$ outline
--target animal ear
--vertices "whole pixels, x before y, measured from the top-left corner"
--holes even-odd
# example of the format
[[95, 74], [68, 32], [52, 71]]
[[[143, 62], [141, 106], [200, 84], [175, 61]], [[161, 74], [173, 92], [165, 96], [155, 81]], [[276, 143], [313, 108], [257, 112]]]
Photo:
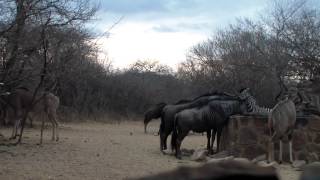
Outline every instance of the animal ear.
[[249, 88], [241, 88], [239, 92], [241, 93], [246, 92], [247, 92], [251, 89]]

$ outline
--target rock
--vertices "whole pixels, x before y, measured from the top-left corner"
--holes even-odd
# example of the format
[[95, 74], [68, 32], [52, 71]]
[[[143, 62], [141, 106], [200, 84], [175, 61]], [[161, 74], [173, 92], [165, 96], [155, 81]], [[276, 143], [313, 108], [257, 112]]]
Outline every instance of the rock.
[[307, 159], [308, 163], [319, 161], [319, 155], [318, 157], [317, 153], [313, 152], [309, 153], [308, 152]]
[[295, 133], [293, 133], [293, 137], [294, 141], [292, 143], [294, 144], [292, 145], [294, 150], [297, 151], [301, 150], [306, 147], [305, 146], [307, 143], [307, 138], [305, 134], [306, 133], [304, 133], [300, 131], [295, 131]]
[[193, 161], [202, 161], [206, 160], [207, 150], [203, 149], [198, 149], [192, 154], [191, 159]]
[[233, 160], [243, 163], [251, 163], [251, 161], [249, 159], [245, 158], [234, 158]]
[[305, 146], [308, 152], [320, 152], [320, 145], [316, 144], [310, 144], [312, 143], [308, 144]]
[[181, 151], [182, 155], [187, 156], [191, 156], [195, 151], [196, 150], [190, 149], [181, 149]]
[[309, 164], [304, 167], [303, 170], [304, 170], [301, 175], [300, 180], [305, 180], [316, 179], [320, 179], [320, 162], [315, 162], [310, 164]]
[[320, 134], [316, 134], [316, 137], [314, 141], [316, 144], [320, 144]]
[[229, 156], [229, 152], [227, 151], [222, 151], [220, 152], [210, 156], [212, 158], [224, 158]]
[[208, 160], [208, 163], [218, 163], [223, 161], [232, 160], [234, 159], [234, 156], [227, 156], [229, 157], [221, 158], [213, 158]]
[[269, 167], [278, 168], [279, 166], [279, 164], [275, 161], [274, 161], [270, 163], [268, 163], [268, 162], [264, 160], [265, 161], [261, 161], [257, 162], [257, 165], [263, 167]]
[[257, 162], [266, 160], [266, 154], [265, 154], [258, 156], [252, 160], [253, 163], [257, 163]]
[[304, 160], [295, 160], [292, 164], [293, 167], [298, 169], [302, 169], [306, 164], [306, 161]]
[[255, 132], [252, 128], [244, 127], [246, 128], [241, 128], [239, 132], [239, 141], [238, 143], [242, 145], [246, 145], [255, 144], [257, 143], [257, 139], [258, 135], [257, 132]]
[[256, 144], [255, 145], [251, 145], [246, 147], [243, 149], [243, 154], [241, 155], [245, 155], [247, 158], [252, 159], [256, 157], [261, 154], [264, 154], [265, 152], [265, 147], [264, 147], [260, 145]]

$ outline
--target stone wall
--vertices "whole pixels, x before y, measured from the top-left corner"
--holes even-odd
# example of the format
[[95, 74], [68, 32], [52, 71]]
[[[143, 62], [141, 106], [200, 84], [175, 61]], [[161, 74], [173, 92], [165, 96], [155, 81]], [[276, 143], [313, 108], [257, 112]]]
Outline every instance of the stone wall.
[[[241, 116], [237, 115], [231, 117], [228, 125], [223, 132], [222, 136], [222, 140], [221, 144], [222, 148], [226, 150], [235, 156], [239, 157], [243, 157], [247, 158], [252, 159], [258, 156], [266, 153], [267, 141], [269, 131], [267, 127], [267, 123], [268, 119], [267, 116]], [[319, 160], [320, 154], [320, 117], [314, 116], [298, 116], [297, 119], [296, 126], [294, 131], [293, 140], [294, 159], [305, 160], [308, 162], [316, 161]], [[288, 144], [284, 144], [284, 153], [283, 157], [285, 161], [289, 159], [288, 150]], [[278, 148], [279, 146], [277, 142], [275, 145], [275, 158], [279, 157], [278, 156]]]

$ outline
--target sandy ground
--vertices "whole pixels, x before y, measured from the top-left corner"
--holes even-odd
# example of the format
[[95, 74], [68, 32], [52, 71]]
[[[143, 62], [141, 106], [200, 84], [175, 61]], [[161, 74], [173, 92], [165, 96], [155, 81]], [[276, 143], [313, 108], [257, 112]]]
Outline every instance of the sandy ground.
[[[61, 124], [60, 133], [60, 142], [51, 142], [51, 127], [46, 128], [43, 145], [38, 145], [40, 130], [39, 128], [27, 128], [24, 135], [23, 143], [16, 146], [12, 146], [0, 145], [0, 179], [14, 180], [25, 179], [35, 180], [52, 179], [123, 179], [130, 177], [138, 177], [157, 173], [173, 169], [182, 165], [190, 166], [197, 165], [201, 165], [201, 163], [190, 161], [189, 157], [185, 157], [181, 160], [176, 159], [170, 155], [163, 155], [159, 150], [159, 137], [152, 134], [158, 131], [158, 126], [157, 122], [150, 123], [149, 134], [143, 134], [143, 126], [141, 122], [123, 122], [119, 124], [85, 123], [74, 124], [74, 123]], [[187, 149], [195, 149], [205, 147], [206, 141], [205, 136], [197, 135], [187, 136], [182, 146]], [[297, 180], [301, 172], [293, 170], [289, 165], [280, 165], [279, 172], [283, 180]], [[4, 135], [6, 139], [10, 136], [11, 129], [5, 128], [0, 128], [0, 132]], [[6, 141], [0, 140], [0, 143], [7, 143]]]

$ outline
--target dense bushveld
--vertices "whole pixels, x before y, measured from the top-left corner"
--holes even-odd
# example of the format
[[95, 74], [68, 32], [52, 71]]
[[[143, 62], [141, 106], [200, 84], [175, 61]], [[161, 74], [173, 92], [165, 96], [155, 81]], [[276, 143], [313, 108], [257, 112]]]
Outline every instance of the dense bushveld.
[[214, 90], [218, 90], [234, 93], [241, 88], [250, 86], [260, 105], [271, 106], [275, 103], [275, 98], [280, 91], [291, 80], [309, 79], [318, 76], [320, 72], [320, 24], [319, 9], [305, 1], [290, 1], [286, 3], [276, 2], [268, 8], [261, 18], [254, 20], [243, 18], [223, 29], [217, 30], [208, 40], [189, 48], [185, 61], [175, 70], [154, 60], [139, 60], [126, 69], [116, 69], [108, 59], [99, 59], [99, 46], [95, 40], [99, 36], [87, 29], [85, 25], [93, 19], [98, 9], [92, 2], [85, 0], [56, 1], [46, 0], [22, 0], [18, 1], [10, 0], [0, 0], [0, 82], [4, 83], [1, 92], [10, 91], [24, 86], [32, 90], [47, 90], [59, 95], [61, 102], [60, 114], [86, 118], [91, 117], [98, 118], [107, 115], [119, 116], [140, 115], [152, 104], [160, 102], [172, 103], [180, 99], [188, 99], [203, 93]]

